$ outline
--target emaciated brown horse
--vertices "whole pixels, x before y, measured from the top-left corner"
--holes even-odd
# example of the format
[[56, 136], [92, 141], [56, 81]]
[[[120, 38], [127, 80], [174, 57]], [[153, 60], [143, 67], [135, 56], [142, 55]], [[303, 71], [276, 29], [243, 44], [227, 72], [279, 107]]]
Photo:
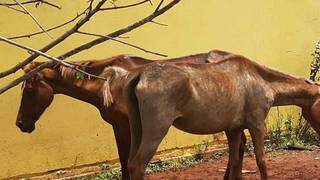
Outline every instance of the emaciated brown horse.
[[[302, 108], [302, 115], [320, 135], [320, 100], [319, 85], [302, 78], [299, 78], [264, 67], [241, 56], [234, 56], [207, 64], [173, 64], [155, 63], [144, 68], [139, 68], [130, 72], [118, 74], [119, 70], [110, 68], [106, 71], [112, 71], [119, 76], [113, 80], [113, 86], [119, 90], [118, 94], [123, 93], [128, 108], [131, 133], [131, 149], [128, 164], [130, 179], [135, 180], [143, 179], [146, 166], [155, 153], [160, 143], [172, 125], [181, 130], [196, 134], [210, 134], [225, 131], [227, 135], [230, 151], [228, 167], [230, 172], [224, 178], [229, 179], [241, 179], [240, 167], [241, 155], [239, 151], [241, 140], [241, 136], [244, 129], [248, 129], [252, 138], [256, 157], [256, 161], [260, 171], [261, 179], [267, 179], [267, 171], [264, 156], [265, 119], [271, 106], [296, 105]], [[106, 99], [110, 98], [114, 95], [104, 88]]]
[[[116, 139], [122, 171], [122, 179], [128, 179], [127, 162], [129, 156], [130, 144], [130, 132], [127, 113], [126, 106], [122, 100], [122, 94], [117, 94], [114, 88], [109, 89], [113, 92], [113, 99], [105, 100], [102, 92], [101, 91], [102, 88], [108, 89], [108, 87], [104, 87], [104, 81], [95, 79], [77, 79], [75, 75], [75, 71], [60, 65], [56, 65], [54, 66], [43, 70], [24, 82], [22, 90], [22, 97], [20, 107], [16, 121], [16, 125], [20, 128], [22, 132], [26, 132], [31, 133], [35, 128], [35, 124], [45, 110], [51, 103], [55, 94], [63, 94], [88, 103], [93, 105], [99, 110], [102, 117], [105, 121], [112, 125]], [[97, 75], [103, 74], [105, 67], [109, 66], [116, 67], [120, 67], [126, 70], [130, 70], [136, 67], [140, 67], [146, 64], [149, 64], [155, 60], [150, 60], [139, 57], [133, 57], [124, 55], [120, 55], [104, 60], [96, 60], [76, 62], [82, 65], [87, 66], [84, 70], [92, 74]], [[215, 50], [208, 53], [204, 53], [172, 59], [158, 61], [160, 62], [167, 63], [181, 62], [186, 63], [208, 63], [233, 55], [226, 52]], [[35, 62], [24, 67], [23, 69], [26, 73], [43, 63], [40, 62]], [[114, 102], [109, 108], [105, 108], [105, 104]], [[243, 134], [243, 141], [245, 141], [245, 136]]]

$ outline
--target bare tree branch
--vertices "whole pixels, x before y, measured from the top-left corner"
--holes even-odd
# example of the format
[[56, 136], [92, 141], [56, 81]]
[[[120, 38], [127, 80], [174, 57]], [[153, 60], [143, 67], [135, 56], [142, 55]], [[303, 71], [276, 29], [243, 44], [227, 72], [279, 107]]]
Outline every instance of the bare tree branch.
[[[82, 26], [87, 22], [88, 22], [93, 15], [98, 12], [100, 8], [107, 0], [101, 0], [96, 6], [94, 9], [88, 11], [85, 17], [82, 19], [75, 25], [70, 29], [66, 31], [66, 32], [56, 39], [44, 47], [39, 50], [42, 52], [46, 52], [51, 49], [64, 40], [74, 33]], [[13, 73], [14, 73], [24, 66], [31, 62], [38, 57], [39, 57], [39, 54], [33, 54], [26, 59], [19, 63], [15, 66], [11, 68], [10, 69], [0, 73], [0, 79]], [[89, 9], [87, 8], [85, 11], [86, 11]]]
[[[166, 12], [168, 10], [181, 1], [182, 0], [172, 0], [171, 2], [162, 8], [160, 8], [156, 11], [155, 11], [150, 15], [126, 27], [109, 34], [103, 37], [100, 37], [92, 41], [78, 47], [56, 58], [62, 60], [80, 52], [87, 49], [91, 48], [91, 47], [106, 41], [116, 37], [120, 36], [137, 28], [151, 21], [155, 18]], [[107, 0], [101, 0], [95, 8], [88, 12], [87, 16], [78, 22], [76, 26], [72, 28], [56, 40], [51, 43], [40, 50], [41, 52], [45, 52], [53, 47], [57, 44], [65, 39], [69, 36], [77, 31], [83, 24], [89, 20], [91, 16], [95, 14], [106, 1]], [[16, 79], [1, 89], [0, 94], [4, 93], [7, 90], [16, 86], [27, 79], [45, 68], [50, 67], [56, 63], [53, 62], [48, 62], [40, 65], [30, 71], [26, 74]], [[21, 63], [18, 64], [14, 67], [0, 74], [0, 78], [8, 75], [15, 72], [22, 67], [29, 63], [40, 55], [34, 54]]]
[[59, 55], [59, 59], [64, 59], [71, 56], [76, 54], [82, 51], [89, 49], [94, 46], [102, 43], [111, 38], [107, 38], [110, 37], [114, 38], [123, 34], [131, 31], [151, 21], [155, 18], [162, 14], [168, 10], [181, 1], [182, 0], [172, 0], [171, 2], [162, 8], [157, 11], [154, 12], [150, 15], [141, 20], [134, 23], [126, 27], [109, 34], [104, 37], [101, 37], [96, 39], [92, 41], [82, 45], [60, 56]]
[[[60, 9], [62, 8], [60, 6], [44, 0], [30, 0], [28, 1], [22, 2], [20, 3], [24, 5], [29, 4], [34, 4], [41, 3], [46, 4], [55, 8]], [[5, 6], [9, 7], [13, 6], [17, 6], [20, 4], [16, 3], [0, 3], [0, 6]]]
[[145, 49], [136, 45], [134, 45], [130, 43], [120, 40], [110, 37], [103, 35], [102, 35], [91, 33], [79, 31], [77, 31], [77, 33], [87, 35], [98, 37], [106, 37], [113, 41], [118, 42], [125, 45], [138, 49], [146, 53], [150, 53], [151, 54], [160, 56], [165, 57], [166, 57], [168, 56], [160, 53], [159, 53], [148, 50]]
[[110, 10], [120, 9], [127, 8], [137, 6], [143, 4], [147, 2], [151, 2], [151, 0], [143, 0], [143, 1], [128, 5], [121, 6], [117, 6], [106, 8], [101, 8], [99, 9], [103, 11]]
[[77, 66], [86, 67], [91, 67], [89, 66], [85, 66], [77, 64], [76, 64], [66, 61], [61, 60], [51, 56], [47, 54], [33, 48], [25, 46], [25, 45], [15, 42], [4, 37], [0, 36], [0, 42], [3, 41], [7, 43], [15, 46], [29, 51], [33, 53], [36, 53], [51, 60], [61, 64], [68, 67], [73, 67]]
[[17, 0], [12, 0], [14, 1], [29, 15], [40, 28], [44, 32], [52, 39], [54, 38], [51, 36], [50, 35], [46, 30], [36, 18], [32, 14], [28, 9], [23, 6], [25, 5], [23, 5]]
[[[85, 11], [81, 13], [76, 15], [75, 17], [59, 25], [52, 27], [48, 29], [47, 28], [47, 32], [51, 32], [50, 31], [58, 29], [73, 22], [81, 16], [85, 14]], [[37, 32], [29, 34], [22, 35], [10, 37], [7, 39], [15, 40], [13, 39], [26, 38], [30, 38], [30, 37], [44, 33], [43, 31], [38, 31], [40, 32]]]
[[32, 48], [26, 46], [10, 40], [1, 36], [0, 35], [0, 40], [8, 43], [9, 44], [16, 46], [29, 51], [36, 53], [49, 59], [60, 63], [68, 67], [72, 65], [70, 64], [69, 63], [55, 58], [42, 52]]
[[[36, 73], [42, 70], [42, 67], [41, 69], [39, 65], [38, 67], [37, 67], [33, 69], [29, 72], [25, 74], [25, 75], [18, 78], [11, 82], [5, 86], [1, 88], [0, 89], [0, 95], [4, 93], [10, 89], [18, 85], [22, 82], [33, 76]], [[94, 78], [104, 80], [106, 81], [109, 80], [103, 77], [92, 74], [89, 73], [83, 70], [79, 69], [75, 67], [68, 67], [75, 70], [85, 75], [90, 79]], [[45, 63], [41, 65], [49, 65]], [[52, 61], [51, 64], [53, 64]], [[52, 65], [48, 66], [49, 67]]]
[[[83, 67], [82, 65], [78, 64], [70, 63], [72, 62], [63, 61], [47, 54], [40, 51], [26, 46], [10, 40], [1, 36], [0, 35], [0, 40], [3, 41], [7, 42], [7, 43], [26, 50], [31, 51], [48, 59], [55, 62], [67, 67], [75, 70], [88, 76], [89, 79], [94, 78], [105, 80], [107, 80], [108, 79], [88, 73], [85, 71], [81, 69], [77, 68], [78, 66]], [[11, 88], [19, 84], [20, 83], [19, 78], [10, 83], [6, 86], [0, 89], [0, 94], [4, 93], [5, 92]], [[28, 73], [24, 75], [29, 78], [29, 77], [33, 76]], [[87, 67], [86, 65], [85, 67]]]
[[[28, 73], [23, 76], [20, 77], [12, 81], [8, 84], [0, 89], [0, 94], [2, 94], [8, 90], [18, 85], [22, 82], [31, 77], [35, 74], [39, 66], [36, 68], [35, 68]], [[30, 73], [33, 71], [35, 73]]]

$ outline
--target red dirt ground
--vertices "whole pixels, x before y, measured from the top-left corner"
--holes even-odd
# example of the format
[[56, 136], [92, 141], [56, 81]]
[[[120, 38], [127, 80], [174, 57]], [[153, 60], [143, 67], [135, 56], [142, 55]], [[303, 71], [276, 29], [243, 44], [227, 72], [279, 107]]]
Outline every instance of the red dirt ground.
[[[273, 152], [267, 153], [266, 157], [266, 161], [268, 169], [268, 175], [269, 179], [285, 180], [290, 179], [320, 179], [320, 151], [277, 151]], [[210, 160], [207, 162], [195, 165], [193, 167], [182, 169], [169, 171], [158, 173], [154, 173], [147, 176], [146, 180], [157, 180], [161, 179], [172, 180], [202, 180], [223, 179], [224, 172], [227, 162], [228, 155], [224, 155], [222, 158], [215, 160]], [[259, 172], [256, 165], [254, 157], [248, 156], [250, 155], [245, 155], [244, 165], [243, 170], [256, 171], [253, 173], [243, 173], [243, 179], [259, 179]]]

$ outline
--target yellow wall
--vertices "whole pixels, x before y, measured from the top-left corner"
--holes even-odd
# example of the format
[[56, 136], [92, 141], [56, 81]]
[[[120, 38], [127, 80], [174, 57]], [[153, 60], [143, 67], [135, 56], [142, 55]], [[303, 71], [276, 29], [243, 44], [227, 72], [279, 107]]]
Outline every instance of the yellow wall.
[[[320, 34], [320, 2], [316, 0], [270, 0], [266, 1], [258, 0], [204, 0], [198, 1], [184, 0], [169, 12], [156, 20], [168, 24], [168, 27], [158, 26], [154, 24], [148, 24], [128, 34], [128, 41], [148, 49], [168, 54], [172, 57], [207, 51], [214, 48], [225, 50], [245, 55], [261, 63], [296, 75], [307, 76], [311, 52]], [[18, 86], [0, 97], [0, 178], [29, 173], [40, 172], [70, 166], [75, 163], [78, 165], [92, 163], [117, 158], [115, 143], [111, 127], [102, 121], [97, 111], [89, 105], [64, 96], [56, 96], [54, 102], [41, 118], [34, 133], [30, 135], [20, 133], [14, 124], [18, 108], [20, 96], [20, 89]], [[146, 5], [136, 8], [102, 13], [94, 18], [82, 29], [103, 34], [124, 26], [129, 23], [147, 15], [154, 7]], [[65, 21], [69, 19], [86, 6], [85, 0], [71, 1], [64, 1], [54, 0], [64, 7], [61, 11], [44, 6], [30, 9], [45, 27], [50, 27]], [[22, 14], [15, 13], [11, 10], [0, 7], [0, 35], [9, 36], [39, 30], [29, 18]], [[108, 42], [73, 57], [72, 60], [77, 59], [103, 58], [117, 54], [124, 53], [139, 55], [147, 57], [155, 57], [137, 50], [112, 42]], [[162, 149], [188, 145], [200, 142], [211, 137], [198, 136], [185, 134], [172, 128], [161, 147]], [[16, 48], [0, 42], [0, 52], [1, 56], [0, 71], [4, 70], [25, 58], [29, 54]], [[92, 38], [75, 35], [49, 53], [53, 55], [58, 55]], [[30, 39], [18, 40], [21, 42], [36, 48], [40, 48], [50, 40], [47, 36], [40, 36]], [[132, 0], [118, 0], [119, 4], [137, 2]], [[12, 77], [0, 80], [0, 85], [5, 85]], [[50, 34], [55, 37], [62, 33], [61, 30]], [[22, 73], [16, 73], [13, 77], [18, 77]]]

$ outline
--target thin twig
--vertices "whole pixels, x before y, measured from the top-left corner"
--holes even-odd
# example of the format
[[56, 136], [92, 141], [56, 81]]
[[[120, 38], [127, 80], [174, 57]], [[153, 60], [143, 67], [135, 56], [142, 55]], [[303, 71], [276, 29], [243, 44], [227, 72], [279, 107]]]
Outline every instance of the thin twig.
[[[84, 18], [83, 18], [78, 22], [70, 29], [66, 31], [66, 32], [56, 39], [44, 47], [39, 50], [42, 52], [46, 52], [51, 49], [64, 40], [74, 33], [87, 22], [88, 22], [93, 15], [97, 12], [98, 12], [100, 8], [107, 0], [101, 0], [96, 6], [95, 8], [88, 12]], [[13, 67], [5, 71], [0, 73], [0, 79], [11, 74], [16, 72], [17, 71], [21, 68], [28, 64], [38, 57], [40, 56], [37, 54], [33, 54], [26, 59], [19, 63]], [[88, 8], [85, 8], [87, 9], [83, 12], [86, 12]], [[57, 58], [60, 59], [62, 58]]]
[[26, 12], [19, 9], [14, 8], [16, 7], [8, 6], [4, 5], [4, 7], [6, 7], [15, 11], [20, 12], [18, 13], [28, 14]]
[[163, 4], [164, 0], [161, 0], [157, 7], [156, 6], [155, 12], [157, 12], [161, 6]]
[[157, 22], [153, 20], [151, 21], [149, 22], [151, 22], [158, 25], [163, 26], [169, 26], [166, 24]]
[[[59, 9], [61, 9], [61, 6], [53, 4], [53, 3], [45, 1], [46, 0], [28, 0], [30, 1], [25, 1], [20, 3], [24, 5], [38, 3], [43, 3], [56, 8]], [[19, 6], [19, 4], [17, 3], [0, 3], [0, 6]]]
[[[47, 32], [49, 32], [53, 30], [58, 29], [73, 22], [77, 19], [84, 14], [85, 14], [85, 12], [81, 12], [83, 13], [78, 14], [73, 18], [68, 21], [56, 26], [52, 27], [48, 29], [47, 28]], [[21, 35], [7, 38], [13, 40], [15, 39], [24, 38], [30, 38], [30, 37], [44, 33], [43, 31], [38, 31], [40, 32], [37, 32], [29, 34]]]
[[[17, 6], [20, 4], [14, 3], [0, 3], [0, 6]], [[21, 4], [28, 4], [37, 3], [40, 1], [36, 0], [33, 0], [29, 1], [21, 2]]]
[[[30, 51], [34, 53], [36, 53], [49, 59], [56, 62], [68, 67], [72, 67], [79, 66], [83, 67], [83, 65], [75, 64], [67, 61], [63, 61], [59, 59], [53, 57], [47, 54], [33, 48], [25, 46], [25, 45], [15, 42], [4, 37], [0, 36], [0, 42], [2, 41], [7, 42], [7, 43], [26, 50]], [[91, 67], [89, 66], [84, 66], [87, 67]]]
[[19, 4], [20, 7], [31, 17], [34, 21], [42, 30], [43, 31], [52, 39], [54, 38], [51, 36], [50, 35], [47, 31], [35, 17], [28, 9], [24, 7], [25, 6], [18, 1], [19, 0], [13, 0], [18, 4]]
[[117, 38], [127, 39], [131, 38], [128, 36], [118, 36]]
[[120, 40], [110, 37], [106, 35], [102, 35], [91, 33], [79, 31], [77, 31], [77, 33], [91, 36], [100, 37], [106, 37], [113, 41], [118, 42], [122, 44], [124, 44], [131, 47], [138, 49], [146, 53], [150, 53], [151, 54], [160, 56], [165, 57], [167, 57], [167, 55], [151, 51], [145, 49], [136, 45], [134, 45], [130, 43]]
[[88, 9], [90, 12], [92, 9], [92, 7], [94, 0], [89, 0], [90, 3]]
[[46, 4], [50, 6], [54, 7], [58, 9], [62, 9], [61, 6], [59, 6], [47, 1], [41, 0], [40, 2], [44, 4]]
[[107, 8], [101, 8], [100, 10], [104, 11], [111, 10], [120, 9], [132, 7], [140, 5], [146, 3], [146, 2], [150, 2], [150, 0], [144, 0], [133, 4], [120, 6], [116, 6]]

